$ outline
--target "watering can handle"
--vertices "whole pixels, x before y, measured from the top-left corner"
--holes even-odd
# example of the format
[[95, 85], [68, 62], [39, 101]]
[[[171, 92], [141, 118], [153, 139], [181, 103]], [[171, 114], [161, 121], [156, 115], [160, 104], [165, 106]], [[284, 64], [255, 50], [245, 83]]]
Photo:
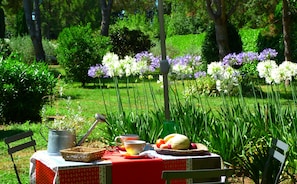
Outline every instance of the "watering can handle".
[[82, 144], [92, 131], [99, 122], [106, 122], [106, 119], [103, 115], [99, 114], [95, 114], [96, 121], [95, 119], [95, 121], [84, 136], [82, 138], [76, 145], [76, 146], [80, 146]]
[[[42, 126], [40, 126], [40, 128], [39, 132], [42, 138], [47, 142], [48, 142], [48, 141], [42, 132]], [[47, 125], [46, 127], [49, 129], [50, 129]]]

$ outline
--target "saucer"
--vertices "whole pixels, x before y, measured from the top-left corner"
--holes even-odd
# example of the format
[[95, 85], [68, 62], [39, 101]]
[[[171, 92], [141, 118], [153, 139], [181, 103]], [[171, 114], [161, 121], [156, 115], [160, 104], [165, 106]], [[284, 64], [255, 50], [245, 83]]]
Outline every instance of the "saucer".
[[124, 155], [124, 158], [127, 159], [141, 159], [150, 158], [146, 155], [131, 155], [128, 154]]

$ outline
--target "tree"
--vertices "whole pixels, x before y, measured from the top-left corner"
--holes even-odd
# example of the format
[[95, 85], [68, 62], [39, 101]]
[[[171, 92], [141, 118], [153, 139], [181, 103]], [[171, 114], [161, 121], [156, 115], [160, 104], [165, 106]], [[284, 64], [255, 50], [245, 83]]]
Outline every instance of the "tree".
[[155, 0], [140, 0], [136, 1], [116, 0], [100, 0], [101, 6], [101, 14], [102, 18], [101, 23], [101, 35], [106, 36], [110, 35], [109, 34], [109, 29], [111, 14], [112, 9], [115, 11], [119, 11], [117, 12], [124, 10], [131, 13], [135, 13], [146, 12], [150, 10], [154, 7], [155, 7]]
[[234, 2], [229, 4], [229, 11], [227, 11], [227, 7], [225, 1], [223, 0], [206, 0], [207, 8], [208, 13], [214, 22], [215, 23], [216, 37], [217, 44], [218, 46], [220, 59], [221, 59], [230, 52], [228, 36], [227, 23], [228, 18], [234, 13], [234, 12], [239, 1], [240, 0], [235, 0]]
[[5, 38], [5, 16], [3, 8], [0, 7], [0, 38]]
[[36, 61], [45, 61], [45, 53], [43, 49], [42, 42], [41, 27], [41, 23], [39, 5], [39, 0], [23, 0], [24, 9], [27, 25], [33, 45], [35, 53]]
[[108, 36], [109, 32], [110, 19], [112, 6], [113, 4], [113, 0], [100, 0], [101, 4], [101, 12], [102, 16], [101, 25], [101, 35], [106, 36]]
[[[284, 56], [286, 61], [291, 61], [292, 59], [292, 47], [291, 43], [292, 25], [292, 16], [296, 15], [296, 0], [283, 0], [282, 2], [283, 6], [282, 11], [282, 21], [284, 44]], [[295, 2], [295, 7], [294, 5]]]

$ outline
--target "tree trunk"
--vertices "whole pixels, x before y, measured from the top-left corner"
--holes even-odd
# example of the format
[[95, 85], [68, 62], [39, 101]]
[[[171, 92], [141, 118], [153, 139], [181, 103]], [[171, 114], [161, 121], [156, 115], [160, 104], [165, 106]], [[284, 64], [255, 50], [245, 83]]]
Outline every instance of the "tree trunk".
[[290, 16], [288, 0], [283, 0], [283, 9], [282, 14], [283, 12], [282, 19], [283, 28], [284, 46], [284, 52], [285, 60], [287, 61], [291, 61], [291, 53], [290, 42], [291, 44], [290, 35], [290, 21], [291, 23]]
[[5, 38], [5, 29], [6, 31], [5, 22], [5, 16], [3, 8], [0, 8], [0, 38], [3, 38], [1, 39]]
[[101, 27], [101, 35], [106, 36], [110, 35], [109, 34], [109, 30], [110, 20], [111, 12], [113, 1], [114, 0], [107, 0], [109, 1], [104, 0], [100, 0], [101, 4], [101, 12], [102, 16]]
[[229, 53], [230, 53], [229, 43], [228, 36], [227, 24], [226, 21], [220, 19], [216, 19], [218, 20], [215, 20], [216, 39], [216, 41], [218, 45], [219, 52], [219, 56], [221, 60]]
[[[216, 35], [216, 39], [219, 51], [219, 55], [220, 59], [224, 59], [222, 58], [229, 53], [230, 53], [229, 43], [228, 39], [227, 20], [228, 19], [225, 7], [225, 3], [224, 0], [210, 1], [212, 0], [206, 0], [208, 13], [213, 20], [215, 24]], [[233, 12], [230, 10], [229, 14], [231, 15]], [[235, 7], [231, 9], [234, 11]]]
[[33, 44], [36, 60], [37, 61], [45, 61], [45, 53], [43, 49], [42, 43], [41, 26], [40, 12], [39, 5], [39, 0], [23, 0], [24, 9], [25, 13], [26, 21], [29, 33]]

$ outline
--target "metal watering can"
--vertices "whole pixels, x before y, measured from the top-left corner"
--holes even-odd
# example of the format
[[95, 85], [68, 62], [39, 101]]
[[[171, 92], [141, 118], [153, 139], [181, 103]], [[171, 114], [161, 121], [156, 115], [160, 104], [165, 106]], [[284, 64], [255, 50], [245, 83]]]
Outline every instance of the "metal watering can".
[[99, 122], [106, 122], [106, 120], [104, 116], [100, 114], [95, 114], [96, 121], [95, 119], [95, 121], [82, 138], [76, 143], [76, 137], [71, 131], [59, 130], [51, 130], [50, 128], [48, 135], [48, 140], [46, 140], [46, 139], [41, 132], [40, 132], [43, 138], [48, 142], [47, 149], [48, 154], [54, 156], [61, 155], [60, 150], [73, 147], [76, 146], [80, 146], [85, 140], [93, 130], [95, 127]]

